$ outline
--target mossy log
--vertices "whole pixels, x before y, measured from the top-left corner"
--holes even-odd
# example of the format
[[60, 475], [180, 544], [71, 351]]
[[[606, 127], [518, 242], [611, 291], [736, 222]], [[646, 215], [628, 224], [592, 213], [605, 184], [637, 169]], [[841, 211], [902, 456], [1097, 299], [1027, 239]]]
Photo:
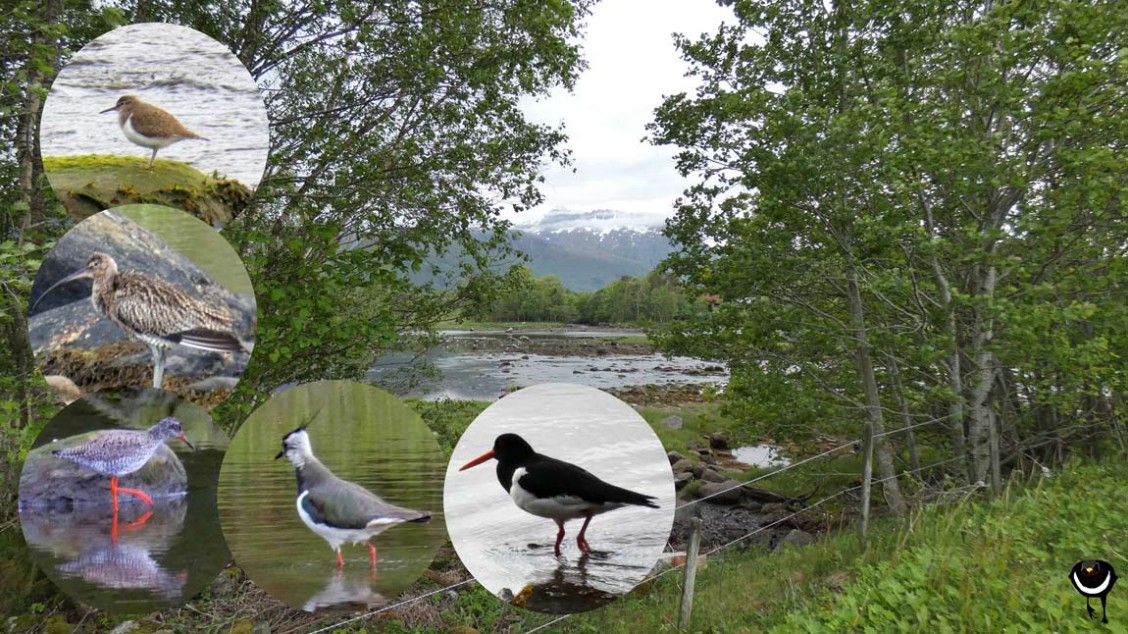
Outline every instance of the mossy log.
[[186, 164], [174, 160], [158, 159], [151, 168], [146, 168], [147, 158], [103, 155], [73, 155], [57, 157], [43, 157], [44, 168], [52, 187], [70, 215], [80, 220], [107, 209], [126, 204], [158, 204], [181, 209], [216, 227], [225, 226], [247, 207], [253, 195], [249, 188], [236, 180], [205, 174]]

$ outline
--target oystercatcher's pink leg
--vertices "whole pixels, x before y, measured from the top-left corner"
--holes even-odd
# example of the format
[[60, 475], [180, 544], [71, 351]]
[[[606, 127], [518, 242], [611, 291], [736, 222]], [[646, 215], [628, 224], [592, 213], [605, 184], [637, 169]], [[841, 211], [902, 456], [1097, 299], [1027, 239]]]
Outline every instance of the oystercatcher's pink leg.
[[377, 552], [375, 546], [370, 543], [369, 542], [368, 547], [370, 555], [370, 566], [374, 571], [376, 564]]
[[590, 511], [585, 513], [585, 521], [577, 537], [577, 544], [581, 551], [586, 553], [590, 551], [590, 547], [584, 536], [587, 527], [593, 516]]
[[555, 556], [559, 557], [561, 554], [560, 545], [565, 535], [564, 524], [563, 520], [555, 520], [559, 528], [554, 547]]
[[343, 569], [343, 559], [339, 547], [336, 551], [336, 560], [338, 569]]

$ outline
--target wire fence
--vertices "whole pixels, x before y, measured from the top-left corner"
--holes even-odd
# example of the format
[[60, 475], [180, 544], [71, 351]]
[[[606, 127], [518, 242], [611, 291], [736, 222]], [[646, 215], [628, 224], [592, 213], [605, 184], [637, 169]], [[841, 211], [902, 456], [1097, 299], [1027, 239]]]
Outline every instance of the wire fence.
[[[859, 438], [841, 444], [811, 456], [727, 488], [679, 505], [676, 509], [680, 511], [728, 492], [748, 486], [826, 457], [847, 448], [856, 446], [864, 440]], [[787, 515], [760, 526], [748, 533], [705, 552], [706, 556], [717, 553], [806, 513], [832, 500], [862, 488], [861, 483], [826, 496]], [[315, 630], [309, 634], [320, 634], [406, 606], [427, 598], [467, 585], [476, 580], [472, 577], [462, 581], [415, 596]], [[958, 456], [910, 470], [902, 470], [893, 476], [871, 480], [871, 487], [906, 475], [919, 473], [964, 459], [964, 456]], [[884, 437], [912, 429], [945, 421], [949, 415], [873, 435], [874, 438]], [[647, 577], [639, 583], [652, 582], [666, 575], [684, 568], [684, 561]], [[565, 614], [525, 631], [525, 634], [532, 634], [557, 624], [573, 615]]]

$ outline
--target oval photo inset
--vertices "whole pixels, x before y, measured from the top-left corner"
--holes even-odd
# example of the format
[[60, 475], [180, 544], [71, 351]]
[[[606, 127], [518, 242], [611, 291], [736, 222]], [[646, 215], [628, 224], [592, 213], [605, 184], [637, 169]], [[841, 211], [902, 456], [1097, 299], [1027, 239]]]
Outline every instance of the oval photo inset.
[[247, 206], [264, 173], [269, 149], [269, 120], [255, 81], [239, 60], [224, 45], [193, 29], [172, 24], [144, 23], [120, 27], [93, 40], [72, 57], [53, 82], [45, 102], [40, 127], [40, 147], [46, 174], [57, 196], [72, 216], [82, 219], [110, 206], [138, 203], [161, 203], [187, 211], [218, 228], [228, 223]]
[[28, 334], [37, 365], [60, 396], [68, 402], [84, 394], [135, 386], [151, 386], [171, 391], [208, 410], [227, 398], [247, 365], [255, 343], [256, 303], [250, 279], [237, 254], [215, 230], [197, 219], [172, 208], [150, 205], [130, 205], [98, 213], [70, 229], [46, 256], [32, 286]]
[[479, 583], [501, 599], [532, 610], [551, 613], [573, 613], [597, 608], [630, 591], [652, 571], [668, 540], [674, 519], [675, 493], [672, 471], [664, 447], [644, 419], [628, 404], [598, 389], [574, 384], [552, 383], [524, 388], [503, 397], [480, 414], [461, 437], [448, 464], [444, 489], [444, 504], [450, 536], [459, 558]]
[[63, 409], [46, 425], [29, 452], [21, 473], [18, 504], [21, 529], [33, 560], [60, 589], [80, 601], [107, 611], [141, 613], [181, 604], [208, 586], [231, 558], [220, 529], [216, 507], [216, 489], [219, 467], [229, 439], [203, 410], [170, 393], [150, 388], [132, 389], [86, 396]]
[[284, 389], [254, 411], [236, 433], [221, 470], [219, 500], [221, 524], [235, 561], [258, 586], [292, 607], [310, 612], [328, 609], [371, 609], [385, 604], [410, 587], [425, 572], [446, 537], [442, 499], [443, 454], [432, 433], [417, 414], [392, 395], [369, 385], [343, 381], [322, 381]]

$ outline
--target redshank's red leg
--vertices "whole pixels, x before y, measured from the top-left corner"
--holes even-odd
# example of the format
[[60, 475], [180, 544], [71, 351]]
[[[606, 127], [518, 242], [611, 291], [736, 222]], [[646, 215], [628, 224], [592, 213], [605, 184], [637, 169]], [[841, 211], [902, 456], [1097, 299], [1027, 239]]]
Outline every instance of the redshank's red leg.
[[150, 510], [145, 512], [142, 516], [135, 520], [126, 524], [125, 523], [125, 528], [129, 529], [137, 527], [145, 524], [153, 515], [153, 511]]
[[111, 544], [117, 544], [119, 535], [118, 534], [118, 509], [116, 497], [116, 477], [111, 479], [111, 489], [113, 497], [113, 509], [111, 529]]
[[129, 494], [138, 498], [147, 505], [152, 505], [153, 501], [146, 493], [138, 489], [118, 487], [116, 492]]
[[342, 556], [339, 547], [336, 551], [336, 556], [337, 568], [339, 569], [343, 568], [343, 564], [344, 564]]
[[114, 524], [114, 529], [116, 529], [117, 522], [118, 506], [117, 493], [118, 495], [118, 480], [117, 476], [111, 476], [110, 483]]
[[593, 516], [589, 511], [585, 515], [586, 519], [577, 537], [577, 544], [582, 552], [589, 552], [590, 548], [584, 536], [587, 527]]
[[555, 556], [559, 557], [561, 553], [560, 549], [560, 545], [565, 535], [564, 524], [563, 520], [555, 520], [559, 528], [554, 547]]
[[375, 546], [370, 543], [369, 542], [368, 547], [370, 555], [370, 567], [374, 570], [376, 566], [377, 552]]

